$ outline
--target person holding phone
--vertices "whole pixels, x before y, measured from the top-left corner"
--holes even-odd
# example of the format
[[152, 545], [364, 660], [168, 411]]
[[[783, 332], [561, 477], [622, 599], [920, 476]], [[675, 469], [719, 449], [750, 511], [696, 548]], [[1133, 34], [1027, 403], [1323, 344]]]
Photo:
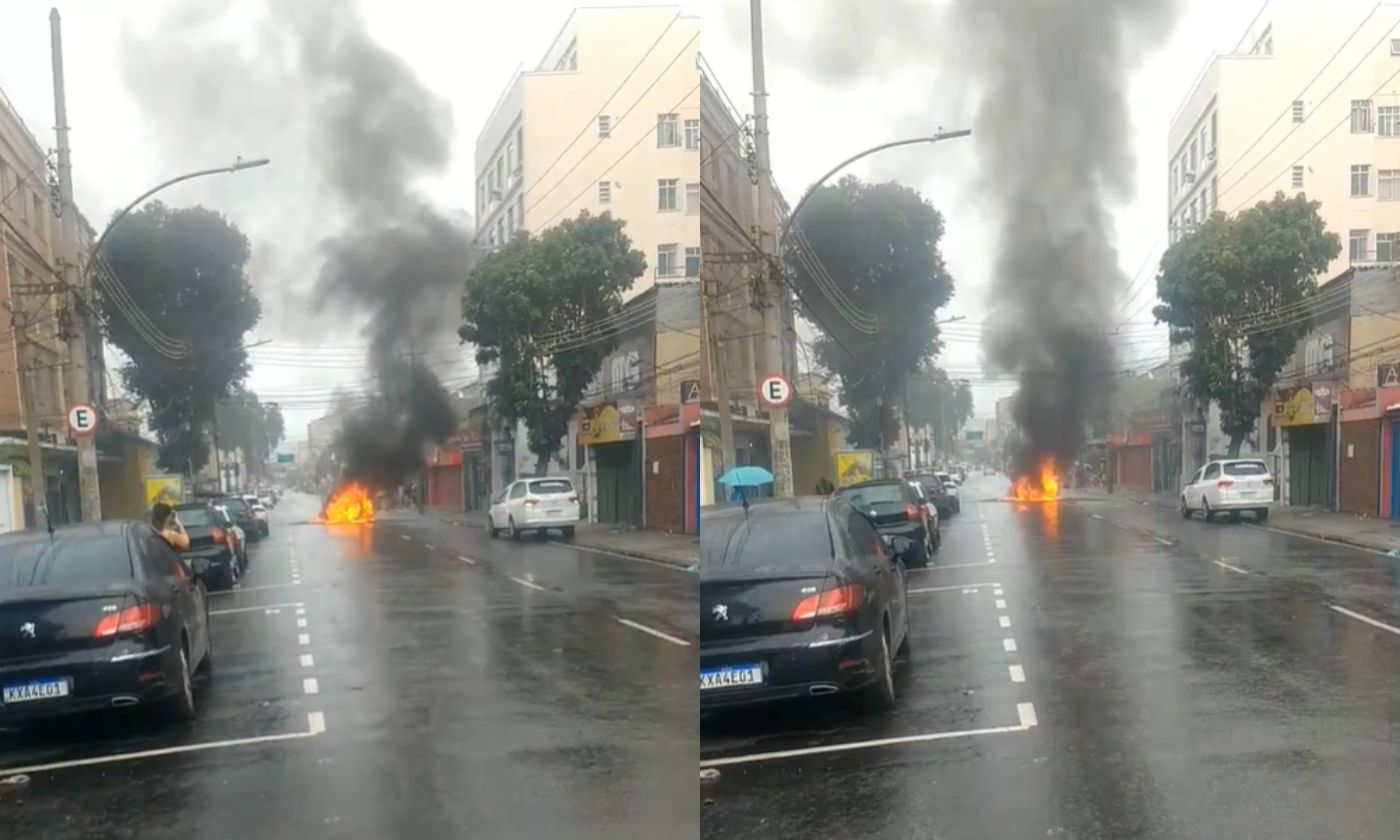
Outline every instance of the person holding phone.
[[158, 503], [153, 506], [151, 516], [151, 523], [153, 528], [175, 551], [185, 551], [189, 549], [190, 543], [189, 537], [179, 520], [173, 507], [165, 503]]

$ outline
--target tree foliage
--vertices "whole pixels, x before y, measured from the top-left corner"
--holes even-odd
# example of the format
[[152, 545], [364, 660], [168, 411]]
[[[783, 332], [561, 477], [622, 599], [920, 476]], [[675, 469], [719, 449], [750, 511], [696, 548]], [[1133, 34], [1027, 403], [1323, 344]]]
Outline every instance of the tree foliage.
[[[841, 378], [840, 399], [851, 418], [851, 436], [859, 446], [874, 448], [893, 441], [906, 378], [928, 368], [940, 347], [934, 313], [952, 297], [954, 283], [938, 247], [944, 232], [944, 217], [915, 190], [895, 183], [868, 184], [848, 175], [835, 184], [819, 188], [803, 207], [784, 246], [784, 258], [798, 288], [803, 313], [830, 331], [815, 342], [819, 362]], [[855, 329], [823, 287], [822, 275], [799, 255], [799, 233], [805, 238], [827, 275], [852, 303], [879, 320], [874, 334]]]
[[228, 398], [219, 402], [216, 409], [219, 434], [219, 445], [224, 449], [241, 451], [245, 462], [254, 476], [261, 476], [268, 460], [285, 435], [285, 426], [280, 406], [274, 403], [262, 403], [256, 394], [240, 386], [235, 388]]
[[970, 383], [965, 380], [949, 380], [941, 370], [935, 370], [932, 375], [920, 374], [911, 376], [908, 382], [907, 398], [908, 414], [905, 421], [915, 426], [929, 426], [933, 429], [934, 443], [940, 453], [952, 452], [954, 441], [973, 415], [974, 407], [973, 395]]
[[496, 414], [509, 422], [524, 420], [528, 433], [528, 445], [541, 473], [567, 433], [568, 423], [606, 356], [617, 346], [617, 330], [598, 329], [598, 324], [622, 311], [623, 295], [646, 269], [645, 259], [623, 232], [626, 223], [606, 213], [595, 217], [585, 212], [576, 219], [565, 221], [535, 237], [523, 232], [477, 265], [468, 276], [462, 301], [461, 338], [476, 345], [478, 363], [498, 366], [487, 390]]
[[1260, 203], [1231, 218], [1217, 212], [1191, 234], [1170, 246], [1164, 255], [1156, 284], [1161, 303], [1152, 310], [1158, 321], [1168, 323], [1172, 343], [1190, 342], [1190, 353], [1180, 369], [1189, 392], [1194, 398], [1219, 402], [1222, 432], [1230, 438], [1229, 455], [1237, 455], [1241, 443], [1254, 428], [1262, 403], [1309, 326], [1305, 317], [1290, 317], [1251, 324], [1240, 316], [1285, 310], [1291, 312], [1315, 290], [1315, 279], [1341, 251], [1339, 236], [1326, 230], [1318, 211], [1320, 204], [1300, 194], [1291, 198], [1279, 193], [1270, 201]]
[[[202, 466], [210, 456], [206, 432], [218, 401], [248, 374], [247, 352], [242, 348], [243, 335], [257, 323], [262, 312], [246, 271], [251, 252], [247, 238], [222, 215], [201, 207], [175, 209], [155, 201], [115, 223], [101, 254], [131, 298], [127, 304], [108, 294], [100, 300], [107, 338], [133, 361], [120, 371], [126, 387], [151, 405], [151, 424], [161, 445], [158, 462], [163, 469], [179, 471]], [[130, 314], [131, 305], [162, 332], [184, 344], [184, 357], [174, 360], [158, 352], [140, 318]]]

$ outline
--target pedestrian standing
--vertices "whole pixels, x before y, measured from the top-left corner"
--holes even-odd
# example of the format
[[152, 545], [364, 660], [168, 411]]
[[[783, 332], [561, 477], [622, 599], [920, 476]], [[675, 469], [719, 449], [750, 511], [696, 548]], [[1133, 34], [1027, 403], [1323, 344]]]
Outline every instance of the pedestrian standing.
[[190, 543], [189, 537], [179, 520], [174, 510], [168, 503], [158, 503], [153, 506], [151, 513], [151, 524], [154, 531], [159, 535], [174, 549], [178, 551], [184, 551], [189, 549]]

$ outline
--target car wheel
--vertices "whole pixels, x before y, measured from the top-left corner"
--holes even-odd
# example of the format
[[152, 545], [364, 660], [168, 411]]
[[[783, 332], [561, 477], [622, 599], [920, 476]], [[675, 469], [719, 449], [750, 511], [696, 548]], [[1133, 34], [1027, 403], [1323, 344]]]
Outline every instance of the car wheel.
[[893, 669], [893, 658], [890, 648], [890, 632], [886, 625], [881, 634], [881, 646], [878, 678], [867, 690], [864, 698], [867, 708], [877, 711], [887, 711], [895, 708], [896, 698]]
[[494, 520], [489, 520], [488, 531], [490, 537], [494, 539], [498, 537], [501, 530], [494, 525]]
[[512, 515], [509, 519], [509, 526], [510, 536], [512, 540], [517, 541], [521, 540], [521, 533], [517, 526]]
[[176, 694], [171, 698], [169, 709], [171, 717], [180, 722], [187, 722], [193, 720], [195, 716], [195, 711], [193, 679], [189, 661], [188, 644], [182, 641], [179, 652]]
[[1204, 519], [1208, 522], [1214, 522], [1215, 513], [1211, 510], [1208, 499], [1202, 498], [1202, 508]]
[[537, 542], [542, 542], [546, 541], [548, 537], [548, 533], [547, 529], [541, 528], [534, 531], [534, 537]]
[[934, 552], [938, 552], [941, 548], [941, 526], [940, 528], [936, 528], [934, 532], [933, 547]]
[[1192, 512], [1188, 506], [1184, 494], [1181, 498], [1180, 507], [1180, 512], [1183, 519], [1190, 519], [1192, 516]]
[[1256, 511], [1256, 521], [1261, 523], [1267, 521], [1269, 516], [1269, 508], [1261, 508]]
[[564, 539], [569, 540], [573, 539], [575, 535], [575, 526], [567, 526], [562, 529], [562, 535]]
[[910, 553], [909, 560], [909, 565], [916, 568], [928, 567], [931, 551], [927, 534], [924, 539], [918, 543], [917, 547]]
[[1241, 515], [1240, 511], [1236, 510], [1237, 511], [1231, 511], [1229, 516], [1231, 523], [1238, 523], [1241, 519]]

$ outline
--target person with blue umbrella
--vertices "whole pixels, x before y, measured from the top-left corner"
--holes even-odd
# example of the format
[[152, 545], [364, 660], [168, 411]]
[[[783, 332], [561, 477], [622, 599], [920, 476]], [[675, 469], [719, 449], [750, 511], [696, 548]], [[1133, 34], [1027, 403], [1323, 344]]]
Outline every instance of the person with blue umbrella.
[[774, 478], [770, 471], [764, 468], [756, 466], [741, 466], [730, 470], [720, 477], [719, 482], [731, 488], [730, 501], [740, 501], [747, 505], [747, 495], [744, 491], [748, 487], [759, 487], [765, 484], [773, 483]]

